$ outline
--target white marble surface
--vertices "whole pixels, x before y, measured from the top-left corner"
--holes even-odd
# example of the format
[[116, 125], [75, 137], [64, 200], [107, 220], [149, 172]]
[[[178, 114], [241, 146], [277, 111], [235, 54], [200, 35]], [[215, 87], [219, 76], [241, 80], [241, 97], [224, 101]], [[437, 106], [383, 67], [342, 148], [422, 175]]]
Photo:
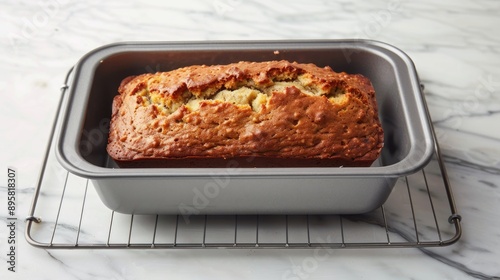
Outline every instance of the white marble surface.
[[[2, 135], [0, 149], [2, 174], [0, 184], [0, 279], [158, 279], [168, 277], [182, 279], [500, 279], [500, 223], [498, 215], [500, 207], [500, 34], [498, 30], [500, 6], [498, 1], [343, 1], [250, 1], [232, 0], [198, 1], [126, 1], [101, 1], [38, 0], [34, 1], [1, 1], [0, 18], [0, 79]], [[45, 250], [28, 246], [23, 237], [24, 225], [21, 221], [28, 212], [59, 95], [58, 90], [68, 69], [85, 53], [104, 44], [120, 41], [153, 40], [157, 41], [251, 39], [339, 39], [344, 38], [368, 38], [382, 41], [398, 46], [413, 58], [426, 89], [426, 96], [443, 151], [460, 213], [463, 217], [464, 235], [457, 244], [444, 248], [429, 249], [424, 252], [416, 249], [366, 250], [337, 250], [306, 274], [291, 275], [286, 273], [312, 256], [312, 250]], [[18, 171], [18, 227], [17, 231], [18, 251], [17, 273], [7, 272], [6, 168], [13, 165]]]

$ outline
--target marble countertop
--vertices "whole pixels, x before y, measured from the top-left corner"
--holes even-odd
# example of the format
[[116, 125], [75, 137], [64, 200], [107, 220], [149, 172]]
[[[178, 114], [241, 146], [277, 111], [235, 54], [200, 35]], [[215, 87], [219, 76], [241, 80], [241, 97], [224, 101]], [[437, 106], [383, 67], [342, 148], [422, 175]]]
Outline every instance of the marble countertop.
[[[167, 277], [183, 279], [435, 279], [500, 279], [500, 230], [498, 214], [500, 210], [500, 58], [500, 33], [496, 30], [500, 22], [500, 2], [496, 1], [344, 1], [246, 1], [236, 0], [184, 1], [171, 2], [38, 0], [4, 2], [1, 9], [0, 80], [2, 133], [0, 149], [2, 174], [0, 195], [0, 279], [157, 279]], [[59, 88], [69, 68], [90, 50], [109, 43], [125, 41], [260, 40], [302, 39], [340, 39], [360, 38], [378, 40], [397, 46], [413, 59], [425, 89], [425, 93], [463, 223], [463, 236], [457, 243], [448, 247], [427, 249], [425, 253], [417, 249], [371, 249], [337, 250], [307, 274], [293, 274], [287, 273], [311, 255], [311, 250], [48, 250], [33, 247], [26, 243], [23, 234], [25, 223], [17, 222], [17, 272], [8, 271], [7, 168], [14, 167], [17, 171], [17, 202], [16, 215], [19, 220], [27, 217], [60, 94]]]

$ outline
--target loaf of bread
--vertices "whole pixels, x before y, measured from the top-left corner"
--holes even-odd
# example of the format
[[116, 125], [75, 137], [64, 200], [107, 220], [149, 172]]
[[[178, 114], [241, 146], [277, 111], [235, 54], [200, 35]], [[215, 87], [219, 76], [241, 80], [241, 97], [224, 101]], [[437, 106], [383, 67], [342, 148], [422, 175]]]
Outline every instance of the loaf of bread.
[[335, 73], [331, 68], [285, 61], [269, 61], [265, 62], [242, 62], [225, 65], [200, 65], [186, 67], [166, 72], [128, 77], [123, 80], [113, 101], [112, 115], [107, 150], [111, 158], [123, 167], [222, 167], [230, 161], [236, 166], [270, 167], [297, 166], [370, 166], [378, 157], [383, 145], [383, 132], [378, 115], [374, 89], [367, 78], [358, 74]]

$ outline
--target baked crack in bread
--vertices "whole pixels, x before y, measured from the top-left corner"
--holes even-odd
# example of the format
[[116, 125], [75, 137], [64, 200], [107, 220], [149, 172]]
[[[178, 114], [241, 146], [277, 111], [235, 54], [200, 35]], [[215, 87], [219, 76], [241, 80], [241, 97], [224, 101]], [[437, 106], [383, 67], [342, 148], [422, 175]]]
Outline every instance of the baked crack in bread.
[[270, 61], [266, 62], [242, 62], [225, 65], [207, 66], [203, 65], [191, 66], [166, 72], [129, 77], [123, 80], [113, 101], [112, 115], [107, 150], [109, 154], [121, 167], [223, 167], [232, 159], [234, 166], [272, 167], [285, 166], [370, 166], [378, 157], [383, 145], [383, 131], [379, 121], [374, 89], [366, 77], [335, 72], [329, 67], [321, 68], [313, 64], [302, 64], [285, 61]]

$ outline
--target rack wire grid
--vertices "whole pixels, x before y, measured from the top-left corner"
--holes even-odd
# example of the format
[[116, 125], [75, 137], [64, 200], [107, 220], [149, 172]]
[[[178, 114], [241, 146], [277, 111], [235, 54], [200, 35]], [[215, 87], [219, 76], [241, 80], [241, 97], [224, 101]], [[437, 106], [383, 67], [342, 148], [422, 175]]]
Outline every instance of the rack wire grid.
[[417, 173], [399, 178], [388, 200], [379, 208], [369, 213], [358, 215], [238, 215], [198, 215], [186, 217], [181, 215], [127, 215], [112, 211], [104, 206], [95, 191], [90, 180], [71, 174], [58, 163], [54, 153], [54, 142], [64, 95], [68, 89], [69, 71], [61, 91], [62, 95], [57, 112], [29, 215], [26, 219], [26, 239], [32, 246], [49, 249], [104, 249], [108, 248], [123, 249], [212, 248], [384, 248], [437, 247], [451, 245], [460, 239], [462, 233], [460, 216], [457, 211], [448, 177], [434, 131], [435, 153], [430, 163]]

